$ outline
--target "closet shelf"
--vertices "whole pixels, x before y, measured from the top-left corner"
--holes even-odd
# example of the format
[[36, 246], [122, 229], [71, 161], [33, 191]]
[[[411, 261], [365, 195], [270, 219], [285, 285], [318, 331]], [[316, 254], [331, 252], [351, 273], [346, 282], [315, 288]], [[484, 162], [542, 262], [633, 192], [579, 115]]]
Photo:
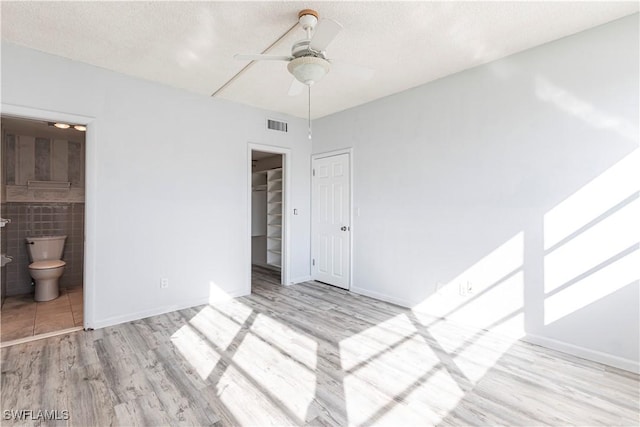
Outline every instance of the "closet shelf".
[[267, 183], [267, 221], [268, 227], [267, 240], [272, 248], [267, 248], [267, 264], [277, 268], [281, 268], [281, 262], [282, 220], [283, 192], [283, 175], [282, 168], [268, 170], [266, 179]]

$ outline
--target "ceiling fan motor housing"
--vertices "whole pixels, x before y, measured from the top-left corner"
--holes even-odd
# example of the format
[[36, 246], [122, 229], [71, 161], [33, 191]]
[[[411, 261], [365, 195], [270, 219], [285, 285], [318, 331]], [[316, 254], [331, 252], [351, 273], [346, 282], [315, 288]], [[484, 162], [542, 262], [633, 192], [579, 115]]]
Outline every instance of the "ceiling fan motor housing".
[[313, 30], [318, 21], [318, 13], [311, 9], [304, 9], [299, 12], [298, 16], [299, 20], [299, 23], [305, 31]]
[[310, 39], [304, 39], [306, 40], [301, 40], [297, 42], [292, 46], [291, 55], [292, 57], [296, 58], [304, 56], [312, 56], [321, 58], [326, 59], [324, 52], [319, 52], [314, 50], [309, 47], [310, 43]]

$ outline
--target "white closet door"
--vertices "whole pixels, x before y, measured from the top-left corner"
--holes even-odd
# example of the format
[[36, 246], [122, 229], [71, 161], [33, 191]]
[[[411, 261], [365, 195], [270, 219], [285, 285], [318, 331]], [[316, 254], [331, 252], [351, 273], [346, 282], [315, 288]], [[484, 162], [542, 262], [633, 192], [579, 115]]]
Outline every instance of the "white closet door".
[[351, 237], [350, 222], [351, 215], [350, 208], [350, 186], [349, 153], [314, 159], [313, 164], [313, 205], [312, 232], [313, 236], [312, 247], [312, 275], [313, 279], [346, 289], [350, 288], [350, 241]]

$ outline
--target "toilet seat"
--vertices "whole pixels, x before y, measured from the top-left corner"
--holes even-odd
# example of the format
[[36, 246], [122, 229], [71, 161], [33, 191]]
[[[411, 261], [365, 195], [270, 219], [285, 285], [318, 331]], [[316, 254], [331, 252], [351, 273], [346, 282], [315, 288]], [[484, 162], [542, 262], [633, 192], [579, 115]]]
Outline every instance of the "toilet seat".
[[64, 261], [60, 260], [48, 260], [44, 261], [40, 261], [34, 262], [29, 265], [29, 269], [40, 270], [51, 269], [56, 268], [63, 267], [67, 264]]

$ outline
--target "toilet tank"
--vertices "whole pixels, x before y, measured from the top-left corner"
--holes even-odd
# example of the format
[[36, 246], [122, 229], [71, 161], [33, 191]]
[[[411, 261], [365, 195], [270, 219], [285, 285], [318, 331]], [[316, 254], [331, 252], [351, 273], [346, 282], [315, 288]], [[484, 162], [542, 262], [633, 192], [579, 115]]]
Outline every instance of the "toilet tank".
[[62, 257], [65, 242], [67, 235], [63, 236], [51, 236], [31, 237], [27, 237], [26, 240], [29, 256], [32, 262], [51, 260], [60, 260]]

